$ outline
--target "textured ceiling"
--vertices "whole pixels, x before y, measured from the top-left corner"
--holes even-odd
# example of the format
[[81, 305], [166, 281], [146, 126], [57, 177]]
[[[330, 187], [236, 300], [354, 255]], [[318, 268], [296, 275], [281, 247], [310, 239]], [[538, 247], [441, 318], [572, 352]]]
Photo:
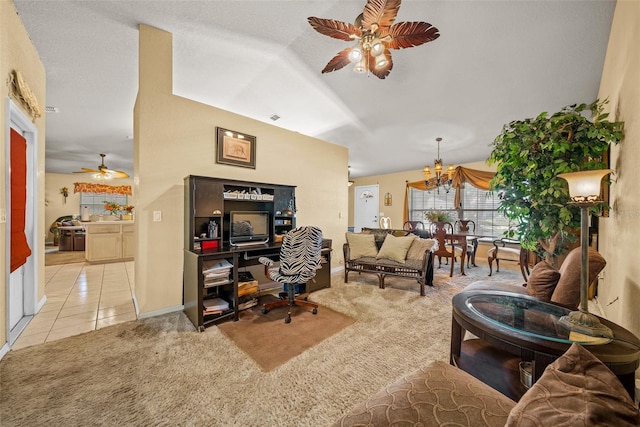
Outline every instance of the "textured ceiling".
[[[59, 108], [60, 112], [47, 114], [46, 145], [46, 172], [68, 173], [83, 167], [98, 167], [100, 153], [107, 153], [107, 166], [133, 173], [133, 107], [137, 89], [138, 23], [143, 23], [174, 33], [174, 93], [189, 98], [350, 148], [349, 160], [353, 177], [417, 169], [432, 163], [437, 151], [436, 137], [443, 137], [440, 153], [446, 164], [485, 160], [503, 124], [575, 103], [593, 101], [597, 95], [615, 1], [403, 1], [395, 21], [426, 21], [437, 27], [442, 35], [437, 40], [414, 48], [392, 51], [394, 68], [385, 80], [352, 72], [349, 67], [327, 74], [320, 73], [328, 61], [349, 44], [316, 33], [307, 22], [309, 15], [352, 22], [364, 7], [365, 1], [37, 1], [13, 0], [47, 71], [47, 105]], [[268, 119], [273, 113], [282, 117], [275, 123]]]

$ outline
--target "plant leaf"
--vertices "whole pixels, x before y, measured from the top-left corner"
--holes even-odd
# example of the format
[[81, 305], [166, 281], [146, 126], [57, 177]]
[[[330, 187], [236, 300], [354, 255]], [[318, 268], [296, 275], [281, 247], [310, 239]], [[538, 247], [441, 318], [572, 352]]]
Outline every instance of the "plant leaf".
[[309, 17], [308, 20], [309, 24], [317, 31], [322, 34], [330, 37], [346, 41], [350, 41], [361, 36], [362, 32], [352, 24], [348, 24], [341, 21], [314, 17]]
[[392, 26], [390, 29], [389, 34], [392, 38], [387, 44], [389, 48], [394, 49], [407, 48], [417, 46], [436, 39], [440, 36], [437, 28], [428, 23], [422, 22], [402, 22]]

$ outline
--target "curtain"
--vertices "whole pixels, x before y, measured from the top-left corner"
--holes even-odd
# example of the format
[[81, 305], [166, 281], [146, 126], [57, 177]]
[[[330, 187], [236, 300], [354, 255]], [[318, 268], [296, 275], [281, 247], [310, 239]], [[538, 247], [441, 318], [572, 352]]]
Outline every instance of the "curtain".
[[[455, 190], [454, 206], [459, 207], [460, 203], [460, 191], [464, 183], [468, 183], [477, 188], [485, 190], [491, 190], [490, 183], [496, 172], [483, 171], [466, 168], [459, 166], [455, 170], [452, 179], [452, 186]], [[427, 181], [407, 182], [405, 192], [404, 210], [403, 217], [403, 222], [408, 221], [408, 205], [409, 187], [424, 191], [437, 188], [435, 177]], [[445, 183], [448, 177], [445, 173], [441, 178], [441, 184]]]
[[74, 193], [104, 193], [109, 194], [132, 195], [131, 186], [127, 185], [118, 186], [114, 186], [102, 184], [86, 183], [74, 183]]
[[11, 213], [10, 272], [14, 271], [24, 264], [32, 252], [29, 246], [25, 232], [27, 189], [26, 183], [27, 171], [27, 161], [26, 154], [27, 146], [26, 139], [11, 127], [10, 144], [10, 159]]

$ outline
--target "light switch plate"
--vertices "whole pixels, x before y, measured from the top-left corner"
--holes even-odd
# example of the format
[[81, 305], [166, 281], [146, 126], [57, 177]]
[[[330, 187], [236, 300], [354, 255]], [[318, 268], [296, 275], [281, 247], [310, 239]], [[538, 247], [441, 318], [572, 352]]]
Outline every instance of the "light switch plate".
[[156, 222], [161, 222], [162, 220], [162, 212], [160, 211], [153, 211], [153, 221]]
[[6, 209], [2, 208], [4, 209], [0, 209], [0, 223], [6, 223]]

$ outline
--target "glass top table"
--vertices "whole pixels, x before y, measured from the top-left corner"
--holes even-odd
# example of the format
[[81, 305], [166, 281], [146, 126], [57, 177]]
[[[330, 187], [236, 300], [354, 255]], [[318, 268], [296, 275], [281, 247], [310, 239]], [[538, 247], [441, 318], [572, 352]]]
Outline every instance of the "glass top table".
[[[533, 362], [533, 381], [537, 380], [542, 374], [547, 366], [559, 357], [574, 343], [582, 345], [605, 364], [620, 380], [631, 396], [635, 394], [635, 371], [640, 365], [640, 340], [631, 332], [607, 319], [599, 318], [602, 323], [613, 330], [614, 339], [587, 336], [573, 333], [559, 323], [559, 319], [571, 311], [567, 308], [551, 303], [541, 301], [534, 297], [522, 293], [488, 289], [474, 289], [461, 292], [452, 298], [452, 319], [450, 363], [456, 366], [474, 365], [477, 361], [462, 358], [462, 347], [469, 348], [469, 343], [465, 344], [466, 331], [496, 350], [497, 354], [516, 357], [520, 360]], [[502, 366], [500, 362], [496, 359], [496, 366]]]
[[612, 339], [600, 337], [593, 337], [571, 331], [559, 323], [560, 318], [570, 313], [570, 309], [531, 298], [524, 298], [521, 294], [495, 293], [485, 293], [471, 296], [465, 299], [465, 305], [479, 316], [504, 328], [533, 337], [569, 344], [575, 342], [588, 345], [608, 344]]

